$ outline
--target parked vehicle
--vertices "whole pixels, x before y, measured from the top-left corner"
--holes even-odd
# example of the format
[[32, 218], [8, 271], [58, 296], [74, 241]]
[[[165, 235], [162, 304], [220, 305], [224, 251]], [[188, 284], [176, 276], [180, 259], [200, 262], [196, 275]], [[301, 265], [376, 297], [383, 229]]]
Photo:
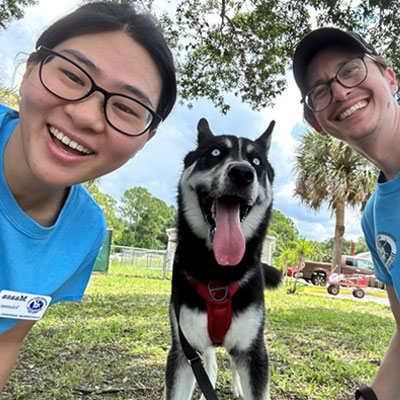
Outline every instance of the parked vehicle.
[[331, 273], [343, 274], [347, 277], [365, 277], [367, 280], [370, 287], [384, 288], [384, 284], [377, 279], [374, 274], [374, 269], [372, 261], [368, 259], [355, 256], [343, 255], [341, 259], [341, 265], [336, 267], [334, 270], [331, 270], [331, 263], [311, 261], [306, 261], [299, 277], [301, 277], [307, 281], [312, 282], [314, 285], [325, 286]]

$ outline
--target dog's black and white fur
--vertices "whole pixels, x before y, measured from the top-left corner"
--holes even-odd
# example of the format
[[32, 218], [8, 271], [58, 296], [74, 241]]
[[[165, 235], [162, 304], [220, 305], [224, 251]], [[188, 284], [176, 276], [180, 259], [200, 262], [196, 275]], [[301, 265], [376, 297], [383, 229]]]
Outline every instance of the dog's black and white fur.
[[[178, 243], [174, 263], [170, 313], [172, 336], [172, 345], [167, 360], [165, 400], [187, 400], [192, 398], [195, 382], [195, 378], [182, 350], [179, 338], [175, 310], [179, 309], [179, 323], [186, 338], [193, 348], [202, 354], [204, 365], [212, 383], [215, 387], [217, 366], [214, 346], [208, 334], [207, 325], [206, 302], [199, 296], [189, 280], [207, 281], [215, 280], [224, 284], [238, 282], [240, 286], [232, 298], [232, 322], [222, 344], [231, 356], [233, 391], [234, 398], [242, 396], [247, 400], [269, 400], [269, 362], [264, 339], [264, 324], [265, 318], [264, 287], [277, 287], [281, 279], [280, 271], [261, 263], [261, 253], [272, 206], [272, 194], [273, 170], [267, 158], [274, 123], [255, 141], [230, 135], [214, 136], [206, 120], [202, 118], [198, 125], [198, 147], [184, 158], [184, 169], [178, 187]], [[227, 214], [237, 212], [245, 247], [241, 250], [240, 232], [233, 233], [233, 244], [223, 242], [226, 231], [218, 234], [217, 215], [226, 206], [225, 217], [233, 224]]]

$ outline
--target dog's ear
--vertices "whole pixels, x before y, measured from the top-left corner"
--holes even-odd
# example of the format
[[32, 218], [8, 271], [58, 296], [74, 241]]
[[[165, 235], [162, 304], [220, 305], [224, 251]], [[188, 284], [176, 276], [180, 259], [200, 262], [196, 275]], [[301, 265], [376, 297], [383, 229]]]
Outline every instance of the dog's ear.
[[199, 122], [197, 127], [198, 131], [198, 143], [199, 145], [204, 141], [213, 137], [214, 136], [211, 130], [210, 129], [208, 122], [205, 118], [201, 118]]
[[272, 120], [266, 131], [256, 140], [256, 143], [260, 144], [265, 150], [266, 154], [267, 152], [268, 154], [271, 143], [272, 135], [271, 135], [275, 125], [275, 121], [273, 120]]

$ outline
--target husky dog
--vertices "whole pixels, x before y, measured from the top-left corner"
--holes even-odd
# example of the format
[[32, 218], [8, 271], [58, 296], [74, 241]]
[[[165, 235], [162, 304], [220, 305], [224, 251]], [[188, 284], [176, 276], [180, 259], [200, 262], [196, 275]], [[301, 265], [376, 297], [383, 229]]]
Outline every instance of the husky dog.
[[174, 261], [170, 313], [172, 345], [167, 359], [165, 400], [188, 400], [192, 398], [195, 382], [195, 377], [183, 352], [178, 329], [178, 323], [191, 347], [202, 356], [203, 363], [214, 388], [217, 374], [217, 364], [214, 346], [224, 346], [231, 357], [233, 391], [234, 398], [242, 396], [247, 400], [269, 400], [269, 362], [264, 339], [264, 322], [265, 318], [264, 287], [277, 287], [282, 279], [279, 271], [261, 262], [262, 247], [271, 213], [273, 170], [267, 159], [274, 123], [255, 141], [228, 135], [215, 136], [210, 130], [207, 120], [201, 119], [198, 124], [198, 147], [185, 156], [184, 169], [178, 185], [178, 243]]

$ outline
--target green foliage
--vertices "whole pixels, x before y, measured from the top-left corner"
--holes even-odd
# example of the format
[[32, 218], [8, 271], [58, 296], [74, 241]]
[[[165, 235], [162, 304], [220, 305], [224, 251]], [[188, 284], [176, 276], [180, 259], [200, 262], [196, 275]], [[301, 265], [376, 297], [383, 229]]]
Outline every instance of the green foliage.
[[[295, 263], [300, 273], [304, 267], [305, 262], [315, 251], [315, 250], [311, 241], [309, 241], [303, 237], [298, 239], [294, 244], [294, 249]], [[297, 282], [300, 274], [296, 274], [295, 280], [292, 288], [287, 291], [292, 294], [296, 292]]]
[[314, 251], [312, 255], [311, 253], [307, 259], [307, 260], [311, 260], [325, 262], [331, 262], [333, 253], [332, 254], [334, 240], [332, 238], [332, 244], [328, 244], [327, 242], [322, 242], [312, 241], [312, 245], [314, 249]]
[[321, 135], [314, 130], [310, 130], [303, 135], [297, 150], [295, 169], [296, 179], [295, 196], [312, 209], [319, 210], [322, 204], [327, 204], [335, 215], [336, 224], [334, 235], [334, 243], [332, 259], [332, 265], [340, 264], [340, 258], [343, 253], [343, 241], [345, 228], [344, 223], [346, 206], [359, 207], [363, 210], [375, 187], [378, 171], [370, 162], [343, 142], [328, 136]]
[[145, 187], [135, 187], [125, 191], [121, 199], [121, 205], [119, 208], [119, 213], [124, 222], [124, 226], [119, 245], [158, 249], [165, 248], [168, 240], [166, 229], [175, 226], [176, 212], [174, 206], [168, 206], [161, 200], [152, 196]]
[[301, 265], [307, 258], [313, 254], [315, 250], [314, 251], [313, 243], [303, 237], [298, 239], [295, 243], [294, 249], [297, 256], [297, 265]]
[[261, 1], [214, 1], [182, 0], [177, 2], [173, 17], [166, 14], [160, 17], [163, 27], [176, 50], [181, 98], [190, 101], [203, 97], [211, 99], [224, 114], [230, 109], [225, 100], [225, 93], [230, 91], [257, 110], [273, 103], [273, 99], [284, 90], [286, 82], [284, 76], [286, 67], [290, 62], [293, 46], [300, 32], [306, 33], [307, 27], [307, 13], [304, 7], [291, 7], [291, 2], [280, 2], [275, 0]]
[[3, 0], [0, 4], [0, 27], [4, 29], [12, 20], [22, 18], [24, 15], [24, 8], [31, 5], [37, 4], [39, 2], [36, 0]]
[[165, 229], [175, 227], [176, 212], [175, 207], [166, 205], [163, 201], [151, 195], [149, 191], [142, 187], [135, 187], [126, 190], [120, 200], [120, 205], [111, 195], [102, 193], [97, 186], [98, 180], [87, 182], [83, 184], [102, 209], [105, 215], [108, 228], [112, 229], [112, 243], [115, 245], [148, 248], [149, 249], [165, 249], [168, 242], [168, 237]]
[[292, 242], [292, 246], [287, 246], [282, 249], [278, 256], [274, 258], [274, 266], [282, 269], [284, 276], [286, 273], [286, 271], [288, 267], [296, 265], [297, 254], [296, 253]]
[[344, 201], [349, 206], [364, 208], [375, 186], [377, 177], [377, 169], [366, 159], [343, 142], [328, 136], [321, 135], [314, 130], [310, 130], [302, 136], [300, 145], [297, 150], [295, 170], [296, 176], [296, 182], [295, 195], [304, 203], [314, 210], [319, 210], [322, 204], [327, 203], [332, 210]]
[[[323, 242], [312, 241], [312, 245], [314, 249], [314, 253], [310, 255], [307, 259], [310, 260], [325, 262], [332, 262], [333, 251], [335, 239], [331, 238]], [[352, 244], [354, 244], [355, 255], [356, 254], [369, 251], [365, 239], [362, 237], [360, 237], [355, 241], [343, 239], [343, 243], [342, 252], [343, 255], [351, 255], [351, 250]]]
[[99, 204], [102, 209], [106, 219], [107, 223], [107, 227], [112, 230], [112, 243], [117, 244], [121, 242], [122, 236], [122, 231], [123, 221], [117, 217], [116, 212], [117, 206], [117, 202], [111, 195], [102, 193], [96, 185], [91, 185], [88, 189], [94, 200]]
[[152, 13], [156, 14], [175, 53], [179, 75], [180, 97], [188, 102], [204, 97], [210, 99], [224, 114], [230, 109], [224, 96], [228, 92], [233, 93], [254, 109], [259, 109], [272, 104], [274, 100], [286, 87], [285, 73], [292, 65], [292, 58], [296, 44], [314, 26], [335, 26], [359, 32], [391, 61], [395, 70], [400, 71], [400, 41], [400, 2], [396, 0], [377, 1], [373, 0], [358, 2], [343, 0], [292, 0], [288, 1], [270, 0], [178, 0], [174, 2], [164, 2], [169, 5], [161, 13], [159, 6], [153, 6], [154, 0], [143, 0], [140, 4], [145, 4]]
[[[359, 237], [356, 242], [349, 240], [344, 239], [343, 242], [343, 254], [347, 255], [351, 255], [351, 251], [352, 243], [354, 243], [354, 247], [355, 253], [356, 254], [368, 251], [368, 247], [364, 238], [363, 237]], [[334, 243], [334, 238], [332, 238], [326, 241], [325, 242], [326, 246], [332, 248]]]
[[355, 243], [355, 254], [357, 254], [369, 251], [369, 250], [364, 237], [359, 237], [357, 241]]
[[268, 235], [274, 236], [277, 240], [276, 241], [276, 246], [274, 254], [274, 259], [278, 259], [281, 255], [285, 248], [291, 247], [293, 242], [297, 240], [299, 233], [297, 228], [293, 220], [285, 216], [277, 210], [273, 209], [271, 215], [271, 219], [270, 224], [268, 230]]

